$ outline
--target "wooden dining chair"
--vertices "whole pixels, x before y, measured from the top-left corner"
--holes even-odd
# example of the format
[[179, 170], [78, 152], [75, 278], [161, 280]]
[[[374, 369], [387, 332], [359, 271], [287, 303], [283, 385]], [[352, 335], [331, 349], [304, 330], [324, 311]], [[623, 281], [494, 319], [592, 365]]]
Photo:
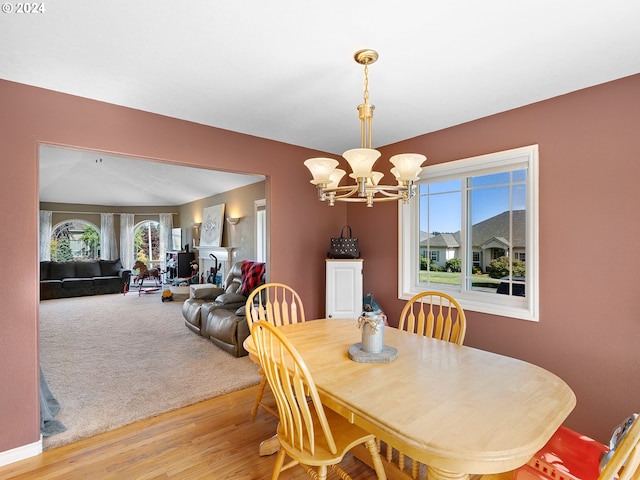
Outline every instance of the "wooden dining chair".
[[[387, 479], [374, 436], [331, 410], [325, 410], [321, 402], [313, 379], [303, 359], [298, 352], [276, 326], [262, 320], [252, 325], [252, 336], [262, 369], [275, 396], [280, 420], [277, 429], [277, 436], [280, 447], [273, 470], [272, 480], [276, 480], [283, 469], [299, 464], [304, 467], [311, 478], [325, 480], [327, 476], [327, 470], [330, 466], [343, 480], [352, 479], [339, 465], [346, 453], [357, 445], [365, 444], [371, 454], [372, 462], [378, 479]], [[284, 462], [287, 456], [293, 460], [285, 466]]]
[[[267, 283], [256, 288], [249, 296], [245, 305], [245, 313], [250, 332], [254, 322], [264, 320], [275, 326], [304, 322], [305, 317], [303, 304], [299, 295], [289, 286], [279, 283]], [[276, 410], [262, 400], [267, 381], [261, 369], [262, 377], [254, 405], [251, 412], [251, 421], [255, 420], [259, 406], [277, 418], [278, 414]], [[259, 365], [259, 361], [250, 354], [250, 358]]]
[[628, 426], [626, 433], [621, 432], [613, 449], [613, 454], [605, 461], [607, 462], [600, 474], [598, 480], [608, 480], [616, 478], [619, 480], [635, 480], [640, 479], [640, 416], [634, 414], [626, 421], [631, 422]]
[[640, 480], [640, 421], [636, 413], [621, 423], [615, 430], [608, 447], [588, 437], [565, 427], [561, 426], [543, 448], [526, 464], [514, 471], [511, 478], [515, 480], [630, 480]]
[[466, 319], [464, 311], [456, 300], [449, 295], [441, 292], [428, 291], [417, 294], [407, 301], [401, 313], [398, 328], [410, 332], [462, 345], [465, 337], [466, 329]]

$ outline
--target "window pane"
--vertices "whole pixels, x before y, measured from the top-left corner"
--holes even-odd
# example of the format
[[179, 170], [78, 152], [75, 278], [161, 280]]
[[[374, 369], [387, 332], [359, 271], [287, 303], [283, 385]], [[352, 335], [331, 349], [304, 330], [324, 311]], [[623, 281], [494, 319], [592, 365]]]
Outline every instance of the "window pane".
[[461, 187], [463, 183], [459, 180], [426, 184], [420, 186], [420, 257], [419, 284], [452, 285], [460, 285], [461, 281], [460, 266], [460, 241], [462, 194]]
[[526, 170], [515, 171], [470, 178], [468, 194], [471, 224], [468, 246], [475, 261], [470, 265], [471, 270], [467, 285], [469, 289], [479, 292], [524, 296], [524, 285], [525, 275], [524, 262], [526, 247], [525, 243], [526, 235], [525, 227], [526, 185], [514, 183], [516, 177], [526, 182]]
[[428, 193], [432, 194], [452, 192], [461, 191], [461, 180], [457, 179], [454, 180], [439, 182], [430, 183], [421, 185], [421, 193]]
[[477, 224], [502, 213], [510, 210], [510, 189], [507, 186], [489, 187], [469, 189], [469, 202], [471, 221], [473, 225]]
[[100, 250], [100, 234], [98, 228], [84, 220], [76, 219], [61, 223], [52, 230], [50, 253], [52, 261], [67, 261], [83, 259], [95, 259], [99, 258]]
[[509, 183], [510, 177], [510, 172], [501, 172], [498, 173], [480, 176], [470, 178], [470, 187], [476, 187], [497, 185], [502, 184]]
[[149, 268], [160, 268], [163, 262], [160, 256], [159, 223], [154, 221], [145, 221], [136, 227], [134, 234], [134, 247], [135, 261], [140, 260]]
[[525, 169], [520, 169], [522, 170], [517, 170], [512, 172], [513, 174], [513, 181], [516, 182], [526, 182], [527, 178], [527, 170]]

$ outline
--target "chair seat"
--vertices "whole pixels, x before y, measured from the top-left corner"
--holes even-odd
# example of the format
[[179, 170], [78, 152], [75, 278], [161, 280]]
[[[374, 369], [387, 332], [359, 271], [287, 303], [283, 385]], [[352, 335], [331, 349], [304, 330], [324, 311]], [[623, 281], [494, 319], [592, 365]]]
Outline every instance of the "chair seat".
[[597, 480], [599, 476], [599, 466], [602, 455], [608, 451], [608, 447], [590, 438], [565, 427], [561, 426], [543, 448], [537, 452], [527, 464], [514, 472], [513, 480]]
[[331, 431], [336, 444], [337, 452], [336, 454], [331, 453], [321, 426], [315, 411], [311, 411], [315, 428], [315, 451], [313, 454], [306, 448], [302, 455], [300, 452], [292, 453], [297, 450], [287, 443], [287, 437], [286, 433], [282, 431], [282, 424], [278, 424], [278, 438], [281, 445], [290, 457], [304, 465], [314, 466], [329, 465], [339, 463], [347, 452], [354, 447], [370, 439], [375, 439], [374, 435], [370, 434], [356, 425], [350, 423], [343, 417], [329, 409], [325, 409], [325, 414], [328, 422], [331, 426]]

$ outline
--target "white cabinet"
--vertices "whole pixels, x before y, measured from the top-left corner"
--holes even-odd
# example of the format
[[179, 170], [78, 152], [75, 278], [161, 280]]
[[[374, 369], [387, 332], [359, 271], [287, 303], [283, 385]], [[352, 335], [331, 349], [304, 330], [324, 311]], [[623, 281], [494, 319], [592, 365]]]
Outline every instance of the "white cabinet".
[[363, 259], [348, 260], [336, 259], [326, 259], [326, 318], [350, 318], [357, 319], [362, 312], [363, 303]]

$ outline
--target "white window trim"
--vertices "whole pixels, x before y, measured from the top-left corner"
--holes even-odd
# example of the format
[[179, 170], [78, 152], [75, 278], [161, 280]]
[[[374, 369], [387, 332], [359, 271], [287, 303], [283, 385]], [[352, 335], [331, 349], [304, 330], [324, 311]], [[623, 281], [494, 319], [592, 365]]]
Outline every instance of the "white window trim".
[[[526, 163], [528, 174], [526, 215], [527, 221], [527, 254], [526, 297], [512, 297], [499, 295], [489, 296], [485, 293], [463, 290], [463, 287], [443, 285], [439, 290], [453, 295], [464, 309], [472, 311], [532, 321], [539, 321], [539, 188], [538, 144], [430, 166], [423, 168], [420, 178], [436, 178], [443, 180], [460, 177], [470, 172], [476, 174], [486, 174], [522, 163]], [[399, 244], [398, 295], [399, 299], [408, 300], [414, 295], [424, 290], [424, 286], [418, 285], [419, 250], [415, 244], [419, 231], [419, 203], [414, 199], [408, 204], [399, 203]]]

